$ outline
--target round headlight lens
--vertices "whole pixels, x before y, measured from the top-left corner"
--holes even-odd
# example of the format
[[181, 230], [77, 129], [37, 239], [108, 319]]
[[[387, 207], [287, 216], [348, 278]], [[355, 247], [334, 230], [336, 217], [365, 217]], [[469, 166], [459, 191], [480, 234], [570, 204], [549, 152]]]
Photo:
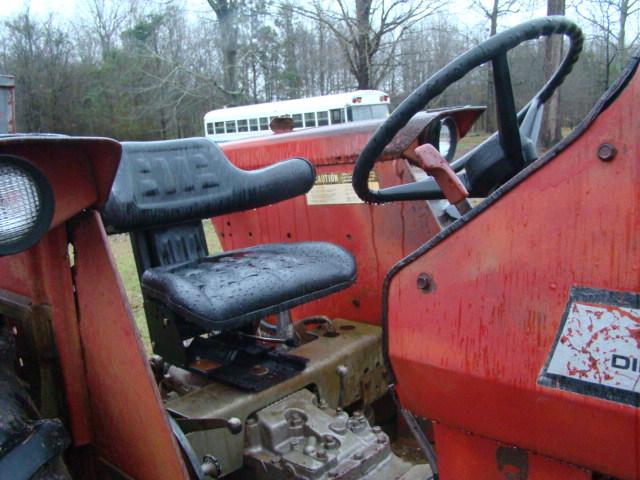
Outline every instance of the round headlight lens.
[[18, 252], [30, 247], [37, 242], [48, 229], [53, 215], [53, 195], [48, 181], [42, 172], [29, 162], [21, 158], [7, 155], [0, 155], [0, 255], [6, 255]]

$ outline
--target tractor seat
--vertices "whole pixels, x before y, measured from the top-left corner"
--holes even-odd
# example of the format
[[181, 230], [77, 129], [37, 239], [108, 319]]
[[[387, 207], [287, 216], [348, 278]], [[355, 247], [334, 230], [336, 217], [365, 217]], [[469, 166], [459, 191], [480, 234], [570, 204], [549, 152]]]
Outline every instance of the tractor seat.
[[150, 142], [125, 142], [119, 168], [108, 200], [101, 214], [108, 233], [130, 233], [143, 294], [151, 338], [156, 353], [171, 358], [165, 347], [167, 319], [161, 309], [167, 309], [176, 314], [177, 335], [185, 339], [200, 335], [204, 331], [222, 332], [244, 327], [256, 319], [279, 312], [350, 286], [356, 279], [355, 261], [349, 252], [333, 244], [318, 242], [268, 244], [209, 256], [201, 220], [210, 217], [265, 206], [306, 193], [315, 183], [315, 168], [303, 158], [293, 158], [261, 169], [246, 171], [234, 166], [215, 143], [204, 137]]
[[356, 266], [352, 255], [339, 246], [323, 242], [305, 242], [261, 245], [207, 257], [199, 260], [147, 270], [143, 275], [141, 284], [144, 295], [157, 300], [185, 319], [208, 331], [220, 331], [232, 329], [269, 315], [277, 313], [348, 287], [354, 282], [356, 275]]

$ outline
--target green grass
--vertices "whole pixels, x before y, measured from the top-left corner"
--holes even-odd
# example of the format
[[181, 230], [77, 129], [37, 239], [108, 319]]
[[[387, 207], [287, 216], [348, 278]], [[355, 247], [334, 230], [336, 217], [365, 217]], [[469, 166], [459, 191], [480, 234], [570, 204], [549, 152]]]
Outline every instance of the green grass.
[[491, 134], [483, 132], [475, 133], [477, 132], [471, 132], [466, 136], [459, 140], [456, 150], [455, 158], [458, 158], [469, 151], [474, 147], [478, 145], [488, 138]]
[[[109, 238], [110, 247], [112, 251], [127, 294], [136, 323], [147, 351], [151, 351], [149, 335], [144, 312], [143, 301], [139, 283], [137, 271], [128, 234], [111, 235]], [[203, 223], [207, 245], [210, 253], [215, 253], [221, 251], [222, 249], [212, 224], [209, 220], [205, 220]]]

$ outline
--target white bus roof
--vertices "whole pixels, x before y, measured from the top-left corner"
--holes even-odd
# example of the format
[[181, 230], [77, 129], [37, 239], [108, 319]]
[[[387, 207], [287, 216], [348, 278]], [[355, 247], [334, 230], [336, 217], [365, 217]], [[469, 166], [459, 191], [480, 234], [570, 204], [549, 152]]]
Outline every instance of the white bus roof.
[[[340, 108], [353, 104], [352, 99], [360, 96], [362, 104], [377, 103], [388, 103], [388, 94], [382, 91], [374, 90], [358, 90], [351, 92], [290, 100], [277, 101], [265, 103], [219, 109], [210, 111], [205, 115], [205, 119], [213, 119], [221, 121], [226, 120], [233, 120], [241, 118], [249, 118], [275, 116], [286, 114], [299, 113], [305, 111], [327, 110], [334, 108]], [[379, 97], [386, 97], [386, 100], [381, 101]]]

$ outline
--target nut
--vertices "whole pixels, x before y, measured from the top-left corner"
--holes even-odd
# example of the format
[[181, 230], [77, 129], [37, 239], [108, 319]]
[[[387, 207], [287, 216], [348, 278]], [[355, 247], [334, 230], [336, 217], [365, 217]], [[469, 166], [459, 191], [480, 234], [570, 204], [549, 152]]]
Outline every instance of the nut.
[[426, 273], [422, 273], [417, 276], [416, 283], [417, 288], [425, 293], [430, 292], [434, 290], [434, 282], [432, 276]]

